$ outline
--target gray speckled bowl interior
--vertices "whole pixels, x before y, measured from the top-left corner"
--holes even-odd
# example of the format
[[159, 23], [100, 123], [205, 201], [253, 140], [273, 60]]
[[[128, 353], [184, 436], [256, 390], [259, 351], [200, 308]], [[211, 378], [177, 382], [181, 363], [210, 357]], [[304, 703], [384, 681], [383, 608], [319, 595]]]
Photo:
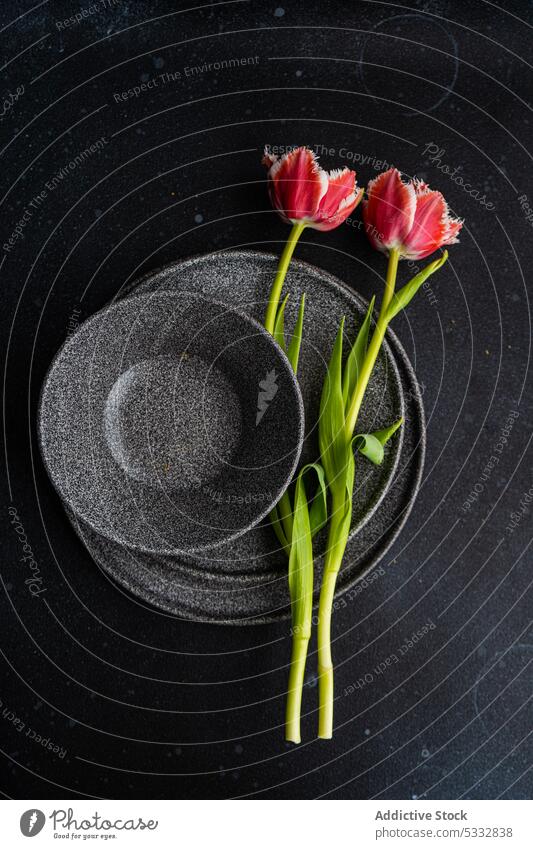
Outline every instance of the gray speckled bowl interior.
[[40, 435], [43, 457], [53, 482], [69, 509], [92, 529], [117, 544], [153, 554], [172, 555], [204, 551], [235, 538], [258, 523], [276, 503], [293, 475], [301, 451], [304, 424], [302, 399], [290, 364], [277, 344], [256, 321], [201, 294], [182, 291], [139, 294], [110, 305], [83, 324], [56, 356], [43, 387], [40, 411]]

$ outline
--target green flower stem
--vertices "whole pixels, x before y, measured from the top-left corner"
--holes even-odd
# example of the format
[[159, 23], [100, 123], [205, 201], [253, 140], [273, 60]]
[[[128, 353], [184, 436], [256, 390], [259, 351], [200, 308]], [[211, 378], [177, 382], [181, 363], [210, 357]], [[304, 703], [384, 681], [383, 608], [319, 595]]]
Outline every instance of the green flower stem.
[[399, 252], [393, 248], [390, 253], [384, 292], [378, 320], [355, 388], [346, 417], [346, 436], [347, 442], [352, 438], [365, 392], [384, 338], [388, 323], [388, 310], [394, 294], [399, 258]]
[[[306, 225], [304, 221], [296, 221], [293, 225], [280, 259], [270, 294], [264, 323], [265, 329], [273, 335], [282, 290], [288, 268], [296, 245]], [[288, 557], [290, 550], [290, 543], [292, 535], [292, 508], [287, 490], [281, 498], [275, 510], [271, 512], [270, 518], [277, 536]]]
[[334, 678], [331, 648], [331, 620], [336, 581], [347, 543], [348, 533], [338, 534], [347, 505], [343, 497], [334, 494], [332, 498], [331, 519], [328, 535], [326, 555], [319, 600], [317, 637], [318, 653], [319, 724], [318, 737], [326, 740], [332, 738], [333, 724]]
[[301, 743], [300, 720], [302, 696], [304, 680], [305, 667], [311, 631], [311, 621], [293, 627], [299, 630], [298, 634], [293, 637], [286, 709], [285, 738], [288, 742]]
[[[311, 634], [314, 583], [313, 578], [313, 536], [326, 522], [327, 501], [325, 476], [322, 467], [317, 464], [308, 464], [302, 468], [297, 478], [294, 496], [293, 525], [288, 568], [288, 582], [291, 601], [292, 643], [287, 699], [285, 732], [286, 740], [296, 743], [300, 742], [300, 717], [306, 658]], [[305, 489], [303, 478], [311, 468], [316, 472], [319, 486], [310, 506]]]
[[[332, 492], [332, 516], [328, 534], [327, 549], [319, 601], [317, 638], [318, 642], [319, 729], [318, 736], [323, 739], [331, 739], [333, 730], [334, 676], [331, 649], [331, 620], [336, 581], [345, 551], [349, 533], [350, 521], [342, 521], [348, 509], [351, 513], [351, 497], [344, 494], [342, 488], [336, 487]], [[389, 321], [388, 312], [394, 294], [399, 258], [399, 251], [391, 250], [389, 258], [385, 287], [379, 317], [367, 351], [347, 413], [345, 423], [345, 442], [349, 444], [353, 436], [363, 398], [382, 344]]]
[[302, 221], [296, 221], [293, 225], [288, 239], [280, 259], [275, 277], [270, 294], [264, 325], [269, 332], [273, 334], [282, 288], [290, 261], [298, 240], [306, 226], [306, 223]]

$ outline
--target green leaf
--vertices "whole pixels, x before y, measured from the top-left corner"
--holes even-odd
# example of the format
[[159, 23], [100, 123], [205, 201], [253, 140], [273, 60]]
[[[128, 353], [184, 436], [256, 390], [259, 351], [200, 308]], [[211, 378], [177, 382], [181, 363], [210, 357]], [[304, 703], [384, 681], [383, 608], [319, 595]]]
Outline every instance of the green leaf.
[[314, 582], [313, 581], [313, 558], [312, 537], [308, 503], [304, 480], [305, 472], [314, 465], [303, 467], [297, 478], [294, 500], [293, 529], [289, 560], [288, 577], [293, 626], [299, 636], [309, 638], [311, 631], [311, 624]]
[[290, 294], [287, 294], [279, 308], [277, 313], [274, 327], [273, 336], [284, 352], [286, 352], [286, 348], [284, 330], [284, 316], [285, 308]]
[[382, 445], [385, 445], [396, 431], [397, 431], [404, 421], [403, 417], [402, 417], [387, 428], [373, 432], [373, 436], [379, 440]]
[[338, 331], [324, 382], [321, 399], [319, 421], [318, 425], [320, 454], [327, 481], [332, 491], [340, 492], [344, 486], [342, 474], [346, 461], [346, 443], [344, 431], [345, 423], [344, 406], [342, 390], [342, 357], [344, 317]]
[[387, 320], [390, 321], [403, 309], [408, 305], [418, 290], [428, 277], [437, 271], [447, 260], [448, 256], [448, 252], [444, 251], [443, 255], [428, 265], [414, 277], [401, 289], [394, 295], [387, 313]]
[[305, 293], [303, 293], [300, 303], [297, 319], [292, 337], [288, 348], [287, 355], [295, 374], [297, 373], [300, 349], [302, 339], [304, 314], [305, 308]]
[[375, 465], [379, 465], [383, 462], [384, 453], [383, 446], [379, 440], [372, 434], [357, 434], [352, 441], [352, 447], [354, 451], [358, 451], [361, 453]]
[[346, 412], [354, 390], [362, 367], [366, 352], [370, 326], [375, 300], [375, 295], [370, 303], [364, 320], [359, 330], [354, 344], [352, 347], [344, 368], [342, 389], [344, 408]]
[[372, 434], [358, 434], [352, 438], [352, 443], [353, 451], [358, 451], [376, 465], [380, 465], [383, 461], [384, 455], [383, 447], [400, 426], [403, 422], [403, 418], [401, 418], [390, 426], [384, 429], [377, 431]]
[[312, 538], [327, 523], [327, 488], [325, 478], [324, 469], [318, 464], [309, 464], [305, 468], [313, 468], [316, 472], [318, 479], [318, 484], [312, 504], [310, 512], [310, 524]]
[[353, 493], [353, 472], [351, 475], [351, 489], [347, 486], [342, 517], [338, 525], [334, 544], [340, 547], [343, 556], [346, 545], [350, 532], [352, 515]]
[[349, 444], [347, 450], [346, 462], [342, 471], [339, 476], [339, 480], [342, 484], [342, 489], [333, 494], [330, 515], [331, 530], [328, 539], [333, 550], [328, 553], [333, 561], [338, 563], [339, 568], [345, 549], [351, 527], [355, 466], [354, 455]]
[[283, 494], [276, 506], [278, 516], [285, 538], [290, 546], [292, 538], [293, 520], [293, 507], [290, 499], [289, 488]]
[[290, 553], [290, 546], [285, 534], [279, 515], [278, 507], [276, 505], [271, 511], [269, 515], [270, 520], [277, 537], [277, 538], [288, 557]]

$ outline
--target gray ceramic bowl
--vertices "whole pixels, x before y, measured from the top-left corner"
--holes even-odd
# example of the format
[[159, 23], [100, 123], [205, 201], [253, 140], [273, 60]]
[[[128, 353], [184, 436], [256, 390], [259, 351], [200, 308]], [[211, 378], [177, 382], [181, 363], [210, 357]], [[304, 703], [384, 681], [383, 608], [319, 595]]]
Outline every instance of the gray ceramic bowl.
[[42, 453], [50, 476], [64, 503], [85, 523], [114, 542], [149, 553], [175, 554], [205, 551], [240, 536], [266, 516], [290, 482], [300, 455], [304, 430], [303, 404], [295, 377], [284, 353], [259, 323], [240, 312], [193, 292], [139, 294], [109, 306], [86, 321], [61, 349], [51, 367], [42, 390], [39, 425]]

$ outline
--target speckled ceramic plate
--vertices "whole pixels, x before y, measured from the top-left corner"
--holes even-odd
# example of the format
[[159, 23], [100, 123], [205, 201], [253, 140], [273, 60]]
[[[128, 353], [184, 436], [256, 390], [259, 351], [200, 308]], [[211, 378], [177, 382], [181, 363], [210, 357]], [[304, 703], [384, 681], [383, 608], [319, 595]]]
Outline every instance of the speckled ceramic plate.
[[39, 422], [41, 449], [51, 479], [70, 510], [94, 530], [118, 544], [151, 554], [169, 555], [204, 552], [223, 542], [233, 541], [265, 517], [284, 492], [296, 469], [304, 434], [303, 404], [297, 382], [286, 355], [259, 323], [243, 313], [193, 292], [137, 294], [111, 305], [84, 322], [56, 355], [42, 389]]
[[[72, 523], [98, 565], [135, 596], [170, 613], [188, 619], [229, 624], [256, 624], [288, 617], [287, 564], [269, 524], [264, 522], [228, 545], [221, 546], [200, 557], [148, 556], [109, 541], [71, 514]], [[372, 379], [361, 416], [361, 430], [380, 428], [403, 414], [406, 423], [387, 448], [384, 464], [377, 468], [363, 459], [358, 463], [352, 532], [337, 586], [337, 595], [346, 592], [378, 562], [398, 534], [416, 497], [423, 466], [425, 439], [423, 407], [415, 376], [399, 341], [390, 331]], [[353, 337], [366, 310], [366, 303], [338, 279], [306, 263], [292, 262], [286, 286], [291, 293], [286, 322], [289, 327], [294, 320], [300, 293], [307, 292], [307, 308], [299, 378], [306, 409], [306, 435], [301, 463], [317, 456], [316, 425], [321, 386], [340, 318], [345, 314], [348, 336]], [[136, 283], [125, 295], [159, 291], [173, 292], [194, 291], [236, 307], [260, 320], [264, 314], [265, 302], [278, 259], [274, 255], [252, 252], [230, 252], [205, 255], [155, 271]], [[318, 590], [322, 563], [320, 553], [316, 563], [316, 582]], [[319, 553], [324, 540], [316, 540]]]

